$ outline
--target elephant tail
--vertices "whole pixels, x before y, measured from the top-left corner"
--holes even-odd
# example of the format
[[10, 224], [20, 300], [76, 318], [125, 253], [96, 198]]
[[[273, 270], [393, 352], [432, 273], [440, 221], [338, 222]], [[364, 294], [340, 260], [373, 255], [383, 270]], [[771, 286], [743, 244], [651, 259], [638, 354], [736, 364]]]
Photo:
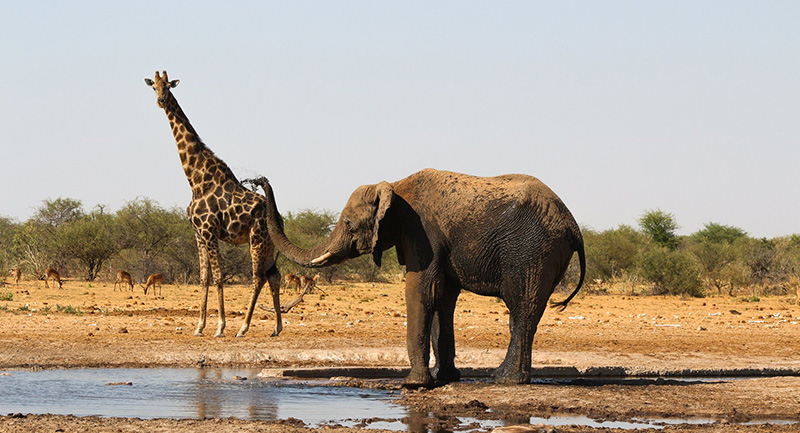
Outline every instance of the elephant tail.
[[555, 302], [551, 301], [551, 306], [555, 308], [559, 308], [559, 311], [563, 311], [571, 300], [576, 295], [583, 285], [586, 273], [586, 259], [585, 255], [584, 244], [581, 237], [579, 238], [576, 246], [576, 250], [578, 254], [580, 267], [580, 276], [579, 281], [577, 286], [571, 294], [564, 300], [559, 302]]

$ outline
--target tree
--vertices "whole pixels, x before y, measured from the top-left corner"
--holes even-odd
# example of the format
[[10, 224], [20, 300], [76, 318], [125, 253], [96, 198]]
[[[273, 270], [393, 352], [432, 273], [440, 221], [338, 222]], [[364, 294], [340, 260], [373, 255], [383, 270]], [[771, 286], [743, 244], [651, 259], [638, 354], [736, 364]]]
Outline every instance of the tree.
[[742, 267], [741, 265], [742, 257], [740, 245], [747, 237], [746, 232], [736, 227], [710, 222], [703, 229], [691, 235], [688, 248], [697, 258], [701, 266], [704, 279], [721, 293], [724, 287], [729, 287], [729, 293], [733, 292], [735, 286], [743, 281]]
[[0, 272], [5, 272], [8, 268], [19, 266], [19, 257], [15, 254], [14, 243], [14, 238], [19, 226], [10, 218], [0, 217]]
[[115, 226], [115, 220], [112, 215], [104, 214], [101, 209], [87, 215], [81, 216], [71, 220], [60, 226], [57, 235], [57, 243], [60, 250], [64, 251], [70, 256], [78, 261], [84, 269], [87, 281], [94, 281], [109, 259], [119, 251], [118, 231]]
[[[136, 269], [140, 279], [144, 279], [150, 274], [156, 272], [163, 272], [166, 265], [165, 260], [169, 248], [174, 244], [176, 236], [186, 236], [189, 232], [191, 241], [194, 245], [194, 235], [192, 231], [187, 232], [186, 228], [189, 224], [184, 212], [163, 209], [155, 202], [146, 198], [139, 198], [128, 203], [116, 213], [121, 234], [120, 241], [121, 249], [125, 249], [124, 260], [131, 269]], [[197, 251], [195, 246], [193, 259], [197, 260]]]
[[776, 241], [770, 239], [762, 238], [760, 239], [751, 239], [744, 247], [744, 259], [750, 270], [752, 283], [763, 284], [770, 282], [772, 275], [773, 263], [776, 257]]
[[646, 212], [639, 220], [639, 225], [646, 234], [649, 235], [656, 244], [671, 250], [676, 249], [679, 243], [675, 232], [679, 227], [673, 214], [662, 211], [659, 209]]
[[740, 239], [747, 237], [747, 233], [743, 230], [737, 227], [733, 226], [724, 225], [712, 222], [705, 224], [704, 229], [700, 230], [692, 235], [692, 238], [699, 241], [703, 241], [715, 243], [724, 243], [731, 244]]
[[48, 240], [52, 237], [46, 232], [42, 224], [30, 219], [18, 227], [13, 236], [12, 243], [14, 254], [18, 259], [23, 271], [29, 274], [40, 276], [47, 266], [54, 262], [55, 255], [52, 247], [53, 243]]
[[38, 222], [47, 226], [53, 227], [57, 227], [74, 220], [84, 215], [82, 207], [81, 201], [68, 198], [59, 198], [55, 200], [44, 200], [43, 205], [38, 208], [34, 214], [33, 219]]
[[733, 284], [730, 278], [732, 275], [728, 268], [738, 259], [735, 248], [730, 244], [725, 242], [693, 241], [687, 248], [699, 261], [702, 271], [703, 276], [720, 294], [727, 285], [733, 291]]
[[677, 250], [672, 250], [662, 246], [655, 246], [639, 258], [639, 267], [642, 277], [654, 284], [654, 293], [659, 294], [686, 295], [697, 297], [703, 296], [701, 282], [699, 276], [700, 269], [693, 255], [685, 251]]
[[164, 253], [165, 267], [161, 273], [169, 280], [176, 278], [183, 283], [194, 282], [199, 282], [199, 255], [195, 239], [194, 230], [184, 212], [181, 212], [176, 209], [172, 211], [174, 220], [172, 230], [173, 234], [170, 239]]
[[[78, 219], [85, 215], [80, 201], [68, 198], [59, 198], [54, 200], [47, 199], [43, 201], [41, 206], [37, 208], [33, 217], [28, 221], [25, 239], [28, 248], [27, 252], [31, 263], [44, 260], [37, 264], [36, 272], [42, 272], [47, 265], [63, 270], [68, 264], [71, 257], [61, 244], [63, 227], [69, 223]], [[33, 254], [39, 255], [37, 258], [32, 257]], [[35, 252], [35, 248], [41, 250]]]
[[235, 281], [248, 284], [252, 283], [252, 261], [248, 244], [240, 245], [231, 244], [224, 242], [220, 242], [221, 269], [224, 283], [229, 283]]

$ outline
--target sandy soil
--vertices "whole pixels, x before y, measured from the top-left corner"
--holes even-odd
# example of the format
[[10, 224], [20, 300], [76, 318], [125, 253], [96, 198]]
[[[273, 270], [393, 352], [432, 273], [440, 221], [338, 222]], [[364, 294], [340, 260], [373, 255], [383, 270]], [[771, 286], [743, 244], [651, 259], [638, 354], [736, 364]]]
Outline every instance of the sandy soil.
[[[584, 415], [595, 419], [680, 418], [713, 420], [713, 424], [668, 427], [663, 431], [731, 431], [754, 432], [800, 431], [800, 426], [742, 425], [742, 421], [800, 420], [800, 376], [800, 310], [790, 297], [768, 297], [755, 302], [725, 296], [700, 299], [584, 294], [575, 299], [564, 313], [548, 309], [540, 325], [534, 347], [534, 373], [547, 376], [555, 372], [582, 376], [565, 382], [543, 382], [511, 387], [468, 381], [434, 389], [404, 392], [402, 400], [413, 409], [447, 415], [429, 422], [447, 432], [454, 427], [449, 420], [458, 415], [510, 421], [562, 415]], [[0, 296], [10, 292], [13, 299], [0, 302], [0, 370], [88, 367], [196, 366], [201, 359], [208, 366], [254, 366], [267, 368], [407, 366], [403, 290], [399, 284], [320, 284], [321, 292], [305, 296], [305, 301], [284, 316], [284, 331], [278, 338], [270, 338], [275, 316], [259, 308], [246, 338], [233, 338], [240, 327], [250, 290], [244, 286], [226, 286], [227, 331], [224, 338], [213, 338], [217, 317], [210, 318], [203, 337], [194, 337], [200, 297], [199, 287], [164, 285], [162, 297], [144, 296], [140, 287], [133, 292], [114, 291], [111, 282], [66, 282], [63, 290], [46, 289], [40, 281], [23, 281], [20, 286], [0, 286]], [[216, 430], [301, 432], [312, 430], [293, 419], [282, 423], [235, 420], [151, 420], [27, 415], [0, 417], [0, 431], [201, 431]], [[496, 367], [502, 360], [508, 340], [508, 313], [499, 301], [466, 293], [461, 296], [456, 310], [457, 365], [466, 368]], [[751, 374], [783, 372], [781, 376], [707, 382], [682, 382], [647, 377], [657, 375], [719, 375], [734, 370]], [[556, 427], [559, 432], [616, 431], [608, 428]], [[635, 375], [643, 378], [629, 383], [604, 376]], [[347, 432], [358, 430], [332, 426], [325, 431]], [[216, 294], [211, 293], [210, 312], [215, 314]]]

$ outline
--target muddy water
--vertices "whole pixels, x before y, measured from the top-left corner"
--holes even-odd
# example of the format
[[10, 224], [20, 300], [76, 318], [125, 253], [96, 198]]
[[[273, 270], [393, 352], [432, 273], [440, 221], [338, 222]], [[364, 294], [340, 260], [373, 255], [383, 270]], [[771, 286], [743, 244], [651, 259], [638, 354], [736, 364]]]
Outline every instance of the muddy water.
[[27, 371], [11, 371], [0, 377], [0, 413], [60, 414], [81, 416], [96, 415], [106, 417], [169, 418], [194, 418], [233, 417], [251, 420], [270, 420], [296, 418], [313, 425], [370, 417], [398, 419], [407, 415], [405, 408], [392, 403], [391, 391], [324, 386], [280, 380], [264, 380], [255, 378], [260, 370], [226, 369], [94, 369]]
[[[297, 381], [257, 378], [260, 369], [197, 369], [157, 368], [153, 369], [86, 369], [0, 372], [0, 414], [20, 413], [143, 418], [190, 418], [194, 419], [232, 417], [248, 420], [272, 420], [296, 418], [313, 427], [332, 424], [415, 432], [432, 431], [425, 420], [439, 417], [433, 413], [416, 413], [394, 403], [399, 394], [387, 390], [324, 386], [322, 381]], [[668, 425], [713, 423], [713, 420], [686, 419], [634, 420], [627, 422], [611, 422], [579, 416], [522, 419], [518, 420], [480, 420], [469, 418], [458, 418], [456, 431], [487, 431], [494, 427], [522, 422], [531, 424], [566, 425], [630, 429], [659, 429]], [[538, 383], [565, 384], [607, 384], [610, 379], [538, 379]], [[664, 381], [662, 379], [612, 380], [623, 383], [641, 381]], [[774, 419], [771, 423], [784, 423]]]

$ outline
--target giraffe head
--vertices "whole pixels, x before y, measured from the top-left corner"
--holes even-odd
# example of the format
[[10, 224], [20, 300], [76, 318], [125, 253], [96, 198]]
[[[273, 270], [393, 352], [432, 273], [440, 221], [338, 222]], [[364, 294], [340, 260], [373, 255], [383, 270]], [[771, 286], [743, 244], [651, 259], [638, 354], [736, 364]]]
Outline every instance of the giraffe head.
[[155, 81], [145, 77], [145, 83], [155, 91], [157, 98], [158, 107], [165, 108], [166, 101], [171, 89], [175, 87], [179, 84], [179, 80], [168, 81], [167, 72], [163, 70], [163, 76], [160, 76], [158, 70], [155, 73]]

